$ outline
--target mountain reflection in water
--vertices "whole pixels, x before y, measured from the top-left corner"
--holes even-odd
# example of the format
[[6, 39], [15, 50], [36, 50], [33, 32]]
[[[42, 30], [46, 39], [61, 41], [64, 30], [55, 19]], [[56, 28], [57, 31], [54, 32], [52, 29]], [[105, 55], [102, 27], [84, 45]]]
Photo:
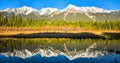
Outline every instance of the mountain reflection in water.
[[58, 39], [52, 38], [54, 39], [42, 38], [39, 38], [35, 39], [6, 39], [0, 40], [0, 63], [14, 63], [12, 62], [19, 63], [51, 63], [83, 63], [120, 63], [120, 57], [119, 53], [120, 49], [118, 46], [120, 46], [119, 40], [111, 40], [93, 39], [66, 39], [62, 38]]

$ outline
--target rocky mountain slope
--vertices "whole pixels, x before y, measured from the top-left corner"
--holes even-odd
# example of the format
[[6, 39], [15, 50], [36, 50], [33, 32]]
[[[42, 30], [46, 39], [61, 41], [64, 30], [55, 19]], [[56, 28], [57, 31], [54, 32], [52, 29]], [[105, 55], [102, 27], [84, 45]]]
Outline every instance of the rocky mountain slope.
[[69, 4], [71, 5], [69, 5], [65, 8], [61, 10], [56, 8], [42, 8], [41, 10], [37, 10], [31, 7], [23, 6], [25, 7], [17, 8], [8, 8], [4, 10], [1, 10], [0, 12], [4, 15], [12, 16], [10, 15], [13, 13], [16, 15], [20, 15], [24, 18], [37, 19], [52, 20], [59, 20], [74, 21], [78, 21], [82, 20], [86, 21], [91, 20], [97, 21], [108, 20], [120, 20], [120, 11], [118, 10], [105, 10], [101, 8], [93, 7], [79, 7]]

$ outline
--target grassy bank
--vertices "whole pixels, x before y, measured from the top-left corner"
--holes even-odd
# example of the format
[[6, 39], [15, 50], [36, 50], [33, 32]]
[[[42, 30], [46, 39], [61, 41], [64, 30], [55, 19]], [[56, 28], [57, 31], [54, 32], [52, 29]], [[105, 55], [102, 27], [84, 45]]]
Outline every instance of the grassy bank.
[[71, 38], [75, 39], [88, 38], [95, 38], [93, 39], [97, 38], [110, 39], [120, 39], [120, 30], [96, 30], [82, 29], [78, 27], [66, 27], [68, 26], [64, 27], [63, 26], [55, 27], [46, 27], [48, 26], [44, 27], [35, 28], [19, 27], [2, 27], [4, 26], [0, 27], [0, 38], [6, 37], [21, 38]]
[[34, 33], [24, 34], [16, 34], [12, 35], [14, 34], [10, 35], [0, 35], [0, 38], [11, 38], [9, 37], [16, 38], [65, 38], [78, 39], [84, 39], [88, 38], [93, 39], [120, 39], [120, 33], [115, 33], [107, 32], [103, 32], [100, 34], [96, 34], [92, 32], [87, 32], [73, 33], [65, 33], [51, 32], [41, 32], [43, 33], [39, 32], [38, 33]]

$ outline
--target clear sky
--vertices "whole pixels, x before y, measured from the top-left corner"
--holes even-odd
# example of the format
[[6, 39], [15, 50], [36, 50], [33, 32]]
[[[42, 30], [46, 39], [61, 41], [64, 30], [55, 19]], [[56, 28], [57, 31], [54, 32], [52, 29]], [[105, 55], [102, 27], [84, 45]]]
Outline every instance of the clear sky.
[[120, 10], [120, 0], [0, 0], [0, 10], [2, 10], [8, 8], [16, 8], [24, 6], [27, 6], [32, 7], [39, 10], [42, 8], [51, 7], [61, 9], [63, 9], [70, 4], [72, 4], [76, 6], [82, 7], [89, 6], [93, 6], [102, 8], [108, 10]]

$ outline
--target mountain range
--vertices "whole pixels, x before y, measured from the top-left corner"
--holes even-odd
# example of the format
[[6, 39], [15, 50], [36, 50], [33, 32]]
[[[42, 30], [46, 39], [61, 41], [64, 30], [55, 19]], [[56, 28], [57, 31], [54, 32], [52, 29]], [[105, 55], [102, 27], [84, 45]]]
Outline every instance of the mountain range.
[[51, 7], [45, 8], [40, 9], [42, 10], [37, 10], [31, 7], [24, 6], [20, 8], [8, 8], [4, 10], [0, 10], [0, 12], [4, 15], [12, 16], [10, 15], [13, 13], [16, 15], [20, 15], [24, 18], [35, 19], [50, 20], [59, 20], [74, 21], [78, 21], [82, 20], [86, 21], [90, 20], [88, 21], [92, 20], [96, 21], [109, 20], [120, 20], [120, 11], [118, 10], [105, 10], [101, 8], [93, 7], [79, 7], [69, 4], [71, 5], [69, 5], [65, 8], [61, 10], [56, 8], [49, 8]]

